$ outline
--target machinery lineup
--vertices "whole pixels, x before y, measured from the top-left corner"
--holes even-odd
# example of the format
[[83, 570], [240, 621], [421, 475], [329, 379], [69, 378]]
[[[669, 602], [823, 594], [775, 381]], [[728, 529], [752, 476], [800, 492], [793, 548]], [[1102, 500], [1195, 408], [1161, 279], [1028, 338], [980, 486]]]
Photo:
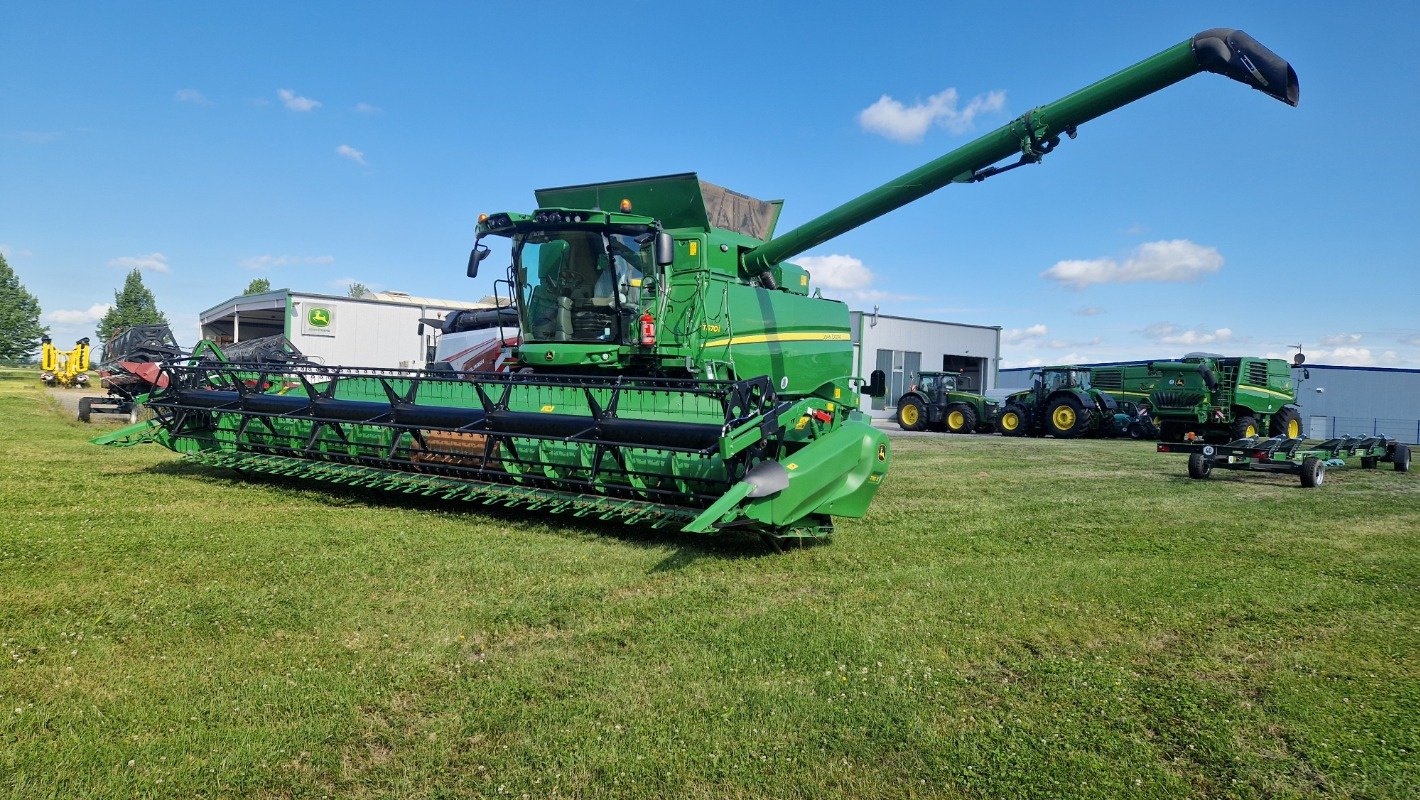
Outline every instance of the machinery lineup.
[[[1085, 123], [1203, 71], [1224, 75], [1292, 106], [1298, 102], [1297, 77], [1289, 64], [1241, 31], [1213, 28], [1042, 107], [785, 233], [776, 233], [782, 202], [759, 200], [702, 180], [694, 173], [539, 189], [533, 211], [480, 214], [466, 275], [476, 277], [496, 238], [508, 244], [512, 262], [494, 286], [506, 288], [509, 310], [446, 323], [445, 334], [468, 333], [470, 357], [425, 370], [376, 369], [234, 353], [171, 355], [117, 372], [143, 375], [128, 402], [143, 402], [154, 417], [98, 439], [108, 445], [154, 441], [196, 461], [253, 474], [274, 474], [503, 506], [515, 506], [701, 533], [740, 529], [779, 543], [829, 536], [835, 517], [863, 517], [889, 470], [890, 442], [859, 409], [860, 395], [883, 396], [884, 375], [855, 376], [848, 307], [811, 287], [811, 275], [789, 259], [952, 183], [973, 183], [1041, 160]], [[1009, 398], [1004, 408], [959, 391], [949, 375], [924, 376], [901, 422], [964, 431], [985, 430], [1014, 413], [1022, 430], [1054, 425], [1056, 435], [1081, 435], [1116, 419], [1103, 413], [1114, 397], [1085, 386], [1064, 384], [1059, 394]], [[1236, 412], [1214, 417], [1222, 392], [1244, 393], [1222, 365], [1212, 369], [1217, 391], [1197, 367], [1169, 378], [1207, 387], [1209, 404], [1198, 424], [1239, 423]], [[1270, 425], [1283, 414], [1271, 408], [1253, 424]]]

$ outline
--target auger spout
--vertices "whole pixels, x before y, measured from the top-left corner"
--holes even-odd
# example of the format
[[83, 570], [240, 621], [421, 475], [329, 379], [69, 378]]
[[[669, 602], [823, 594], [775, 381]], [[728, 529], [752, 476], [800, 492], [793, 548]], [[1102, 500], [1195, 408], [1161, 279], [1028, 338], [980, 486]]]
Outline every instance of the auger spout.
[[1037, 162], [1057, 145], [1062, 134], [1072, 138], [1080, 125], [1201, 72], [1211, 72], [1237, 80], [1293, 107], [1298, 104], [1299, 88], [1296, 73], [1288, 62], [1239, 29], [1212, 28], [1052, 103], [1033, 109], [1010, 123], [854, 199], [743, 254], [745, 274], [760, 274], [773, 266], [952, 183], [976, 181], [1010, 168], [991, 166], [1013, 156], [1021, 157], [1016, 165]]

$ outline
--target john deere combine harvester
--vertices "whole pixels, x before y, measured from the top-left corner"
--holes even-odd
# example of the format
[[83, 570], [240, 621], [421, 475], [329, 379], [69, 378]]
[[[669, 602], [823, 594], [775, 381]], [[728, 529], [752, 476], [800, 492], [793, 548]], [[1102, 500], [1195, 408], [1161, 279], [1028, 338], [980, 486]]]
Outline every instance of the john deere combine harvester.
[[[538, 190], [538, 209], [481, 216], [468, 272], [471, 277], [490, 251], [483, 239], [502, 236], [511, 244], [510, 281], [522, 331], [518, 373], [455, 374], [339, 367], [201, 364], [168, 366], [169, 380], [147, 400], [156, 413], [151, 438], [194, 459], [247, 472], [280, 474], [502, 505], [516, 505], [702, 532], [738, 528], [777, 538], [823, 536], [831, 531], [831, 515], [862, 517], [888, 469], [889, 443], [859, 412], [848, 308], [811, 290], [809, 273], [787, 260], [952, 182], [971, 183], [1040, 159], [1089, 120], [1202, 71], [1218, 72], [1295, 106], [1298, 86], [1290, 65], [1238, 30], [1208, 30], [1109, 78], [1043, 107], [778, 237], [774, 233], [781, 202], [762, 201], [701, 181], [693, 174]], [[883, 381], [879, 373], [866, 391], [878, 397]]]

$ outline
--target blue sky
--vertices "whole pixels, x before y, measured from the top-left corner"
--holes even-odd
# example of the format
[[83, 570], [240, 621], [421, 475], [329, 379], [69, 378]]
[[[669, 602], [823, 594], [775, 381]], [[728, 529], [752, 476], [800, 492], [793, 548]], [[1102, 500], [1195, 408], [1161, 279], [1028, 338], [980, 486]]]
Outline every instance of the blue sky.
[[781, 232], [1039, 106], [1210, 27], [1240, 27], [1292, 62], [1301, 79], [1301, 106], [1295, 110], [1220, 77], [1202, 74], [1084, 126], [1042, 164], [969, 186], [953, 185], [799, 258], [829, 295], [886, 313], [1003, 326], [1005, 365], [1177, 356], [1193, 350], [1287, 355], [1300, 342], [1313, 362], [1420, 368], [1416, 237], [1420, 230], [1420, 161], [1410, 141], [1420, 122], [1420, 7], [1415, 4], [1217, 3], [919, 4], [247, 4], [26, 2], [0, 10], [0, 246], [61, 340], [88, 334], [128, 268], [138, 266], [185, 342], [194, 339], [196, 314], [264, 276], [275, 286], [338, 293], [350, 282], [438, 297], [477, 298], [491, 291], [491, 275], [470, 282], [462, 273], [478, 212], [531, 209], [536, 187], [689, 171], [752, 196], [785, 199]]

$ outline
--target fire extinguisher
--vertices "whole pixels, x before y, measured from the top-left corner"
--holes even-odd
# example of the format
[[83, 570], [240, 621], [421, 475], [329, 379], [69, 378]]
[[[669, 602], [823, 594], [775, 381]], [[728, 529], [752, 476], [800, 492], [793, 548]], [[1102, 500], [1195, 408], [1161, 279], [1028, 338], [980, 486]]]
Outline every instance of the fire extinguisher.
[[649, 312], [644, 312], [640, 318], [641, 340], [641, 345], [646, 346], [653, 346], [656, 342], [655, 322], [652, 316]]

